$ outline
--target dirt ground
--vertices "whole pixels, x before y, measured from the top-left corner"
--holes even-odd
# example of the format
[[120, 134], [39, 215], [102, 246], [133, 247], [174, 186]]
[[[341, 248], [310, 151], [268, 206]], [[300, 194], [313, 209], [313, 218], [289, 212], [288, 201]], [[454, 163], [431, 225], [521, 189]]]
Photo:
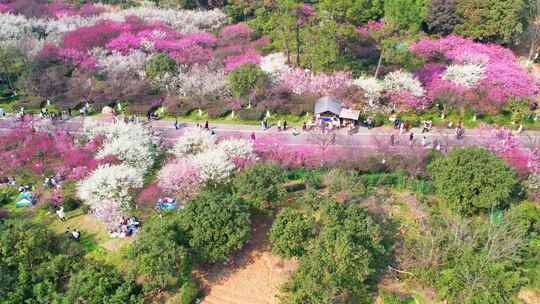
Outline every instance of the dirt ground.
[[277, 295], [282, 284], [286, 282], [297, 266], [296, 260], [285, 260], [271, 254], [270, 246], [267, 236], [271, 223], [269, 219], [261, 216], [253, 219], [254, 227], [252, 232], [253, 237], [243, 249], [237, 253], [228, 265], [217, 265], [199, 274], [206, 291], [206, 297], [202, 300], [203, 304], [278, 304]]

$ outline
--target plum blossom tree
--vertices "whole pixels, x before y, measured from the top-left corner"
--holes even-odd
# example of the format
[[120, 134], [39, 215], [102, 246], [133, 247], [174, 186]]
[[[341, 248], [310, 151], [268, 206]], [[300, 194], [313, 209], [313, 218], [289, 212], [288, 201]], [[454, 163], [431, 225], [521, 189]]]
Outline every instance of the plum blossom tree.
[[284, 54], [280, 52], [274, 53], [268, 55], [261, 58], [260, 65], [261, 69], [271, 77], [275, 79], [279, 78], [280, 75], [288, 70], [289, 66], [285, 64], [286, 58]]
[[384, 88], [382, 81], [374, 77], [363, 76], [353, 80], [352, 84], [360, 88], [365, 92], [364, 96], [367, 100], [370, 106], [378, 104], [380, 98], [382, 97]]
[[133, 190], [143, 186], [143, 175], [141, 171], [125, 164], [120, 164], [116, 165], [102, 165], [97, 168], [86, 178], [81, 181], [77, 185], [77, 196], [92, 208], [99, 206], [105, 201], [113, 202], [123, 208], [127, 208], [131, 206], [131, 202]]
[[401, 70], [389, 73], [385, 76], [383, 84], [386, 94], [395, 107], [400, 107], [418, 109], [422, 109], [426, 104], [425, 91], [420, 81], [411, 73]]
[[443, 74], [442, 79], [451, 81], [456, 84], [467, 88], [471, 88], [477, 85], [484, 77], [485, 72], [485, 68], [481, 65], [477, 64], [465, 64], [461, 65], [450, 65]]
[[91, 209], [94, 216], [100, 221], [104, 223], [109, 231], [114, 231], [120, 228], [120, 225], [124, 216], [124, 212], [116, 202], [108, 200], [103, 200], [100, 204], [95, 206]]
[[91, 137], [102, 134], [105, 138], [103, 146], [97, 153], [97, 158], [103, 158], [110, 155], [139, 170], [144, 174], [153, 164], [156, 156], [156, 146], [159, 142], [159, 138], [155, 136], [146, 128], [141, 124], [129, 124], [122, 122], [101, 124], [103, 123], [85, 122], [84, 131]]
[[231, 138], [220, 141], [216, 146], [217, 149], [224, 151], [228, 158], [236, 164], [240, 164], [251, 161], [255, 161], [256, 157], [254, 150], [253, 143], [245, 139], [237, 138]]
[[196, 129], [192, 129], [178, 139], [173, 148], [173, 153], [178, 157], [183, 157], [188, 156], [195, 155], [206, 152], [212, 148], [215, 144], [215, 139], [210, 132], [206, 130]]
[[183, 199], [190, 199], [197, 191], [201, 184], [200, 166], [197, 162], [190, 158], [180, 158], [182, 159], [177, 159], [169, 163], [162, 168], [159, 173], [159, 187], [163, 189], [167, 193], [178, 196]]
[[235, 168], [233, 161], [229, 158], [225, 151], [218, 149], [212, 149], [202, 153], [198, 154], [194, 156], [194, 159], [200, 168], [200, 178], [203, 183], [214, 183], [221, 182], [225, 180], [231, 176]]
[[483, 143], [488, 149], [504, 159], [509, 165], [513, 167], [522, 175], [526, 175], [530, 173], [540, 173], [540, 156], [538, 148], [534, 145], [527, 145], [514, 136], [511, 130], [506, 128], [489, 128], [485, 130], [487, 134]]
[[[450, 60], [453, 64], [464, 65], [480, 65], [484, 67], [483, 77], [479, 81], [474, 91], [478, 95], [485, 95], [489, 102], [495, 105], [502, 105], [506, 103], [509, 97], [517, 97], [530, 99], [534, 98], [539, 91], [539, 87], [538, 82], [519, 65], [515, 56], [510, 50], [498, 45], [477, 43], [472, 40], [453, 35], [440, 39], [431, 39], [427, 38], [421, 39], [415, 43], [410, 47], [411, 51], [417, 55], [431, 61]], [[476, 68], [478, 76], [480, 70]]]
[[280, 80], [280, 84], [296, 94], [301, 95], [307, 93], [318, 95], [330, 95], [349, 86], [352, 81], [351, 74], [347, 72], [336, 72], [333, 74], [315, 74], [308, 70], [304, 70], [296, 68], [292, 68], [281, 74]]
[[227, 77], [224, 70], [211, 63], [207, 65], [195, 64], [188, 66], [183, 65], [174, 73], [167, 73], [164, 75], [153, 80], [154, 85], [170, 93], [181, 96], [215, 96], [222, 97], [230, 95], [227, 85]]

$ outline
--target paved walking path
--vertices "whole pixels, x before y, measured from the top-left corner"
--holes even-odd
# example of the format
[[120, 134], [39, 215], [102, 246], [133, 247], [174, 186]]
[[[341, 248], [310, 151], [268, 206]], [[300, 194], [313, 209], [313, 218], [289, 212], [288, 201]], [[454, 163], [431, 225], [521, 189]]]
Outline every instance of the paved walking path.
[[[279, 132], [275, 126], [264, 131], [260, 126], [233, 124], [218, 124], [210, 123], [210, 128], [219, 136], [227, 137], [231, 136], [249, 138], [254, 133], [256, 138], [269, 138], [274, 139], [281, 145], [293, 147], [299, 146], [316, 148], [322, 144], [311, 132], [304, 132], [299, 129], [299, 135], [294, 135], [292, 129]], [[399, 131], [387, 126], [370, 129], [360, 127], [357, 132], [352, 135], [348, 135], [346, 129], [335, 131], [336, 137], [333, 147], [347, 149], [360, 149], [375, 150], [390, 147], [390, 136], [394, 134], [395, 142], [394, 149], [410, 147], [409, 133], [399, 135]], [[432, 147], [432, 143], [436, 140], [443, 147], [481, 144], [489, 136], [488, 131], [481, 129], [466, 129], [463, 138], [456, 140], [453, 129], [434, 129], [427, 133], [422, 134], [421, 129], [415, 128], [410, 131], [414, 134], [413, 146], [421, 146], [424, 142], [426, 147]], [[146, 124], [162, 134], [165, 140], [172, 142], [187, 130], [197, 127], [195, 123], [179, 121], [180, 126], [178, 130], [174, 128], [174, 120], [157, 120]], [[54, 125], [62, 127], [73, 133], [80, 131], [84, 119], [99, 120], [110, 120], [107, 116], [99, 115], [86, 118], [78, 117], [63, 121], [58, 121]], [[540, 140], [540, 131], [525, 131], [516, 135], [521, 141], [529, 143]], [[12, 117], [0, 118], [0, 131], [5, 131], [18, 125]], [[32, 123], [38, 128], [49, 128], [53, 126], [50, 120], [37, 119]]]

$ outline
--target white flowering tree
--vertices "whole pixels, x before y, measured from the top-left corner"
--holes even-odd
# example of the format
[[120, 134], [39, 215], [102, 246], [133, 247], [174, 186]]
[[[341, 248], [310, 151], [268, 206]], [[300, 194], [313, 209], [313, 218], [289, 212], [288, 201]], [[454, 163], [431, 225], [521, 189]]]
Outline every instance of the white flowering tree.
[[405, 91], [416, 97], [420, 97], [424, 96], [425, 92], [420, 81], [409, 72], [403, 70], [399, 70], [390, 73], [386, 75], [383, 82], [383, 86], [386, 91], [392, 92], [396, 92]]
[[279, 75], [287, 71], [289, 67], [286, 63], [286, 56], [281, 52], [273, 53], [268, 55], [261, 58], [260, 66], [263, 71], [270, 75], [271, 79], [277, 81], [279, 80]]
[[136, 50], [126, 55], [116, 52], [109, 54], [101, 49], [95, 49], [93, 52], [98, 61], [96, 66], [99, 71], [104, 73], [111, 77], [118, 79], [122, 76], [136, 74], [134, 75], [144, 76], [144, 65], [149, 56], [142, 51]]
[[183, 157], [192, 155], [196, 155], [207, 151], [215, 145], [215, 139], [209, 131], [200, 129], [190, 129], [183, 136], [179, 138], [175, 144], [173, 149], [173, 153], [178, 157]]
[[146, 128], [141, 124], [131, 123], [127, 124], [120, 121], [116, 123], [101, 123], [89, 122], [85, 123], [85, 133], [90, 137], [101, 135], [105, 136], [105, 141], [102, 149], [98, 151], [97, 158], [102, 158], [111, 155], [139, 170], [144, 174], [147, 170], [151, 168], [155, 160], [156, 154], [156, 146], [159, 142], [159, 138], [153, 135], [150, 130]]
[[126, 164], [112, 165], [102, 165], [97, 168], [86, 178], [81, 181], [77, 184], [77, 196], [86, 204], [93, 208], [99, 207], [102, 203], [108, 201], [116, 203], [120, 207], [126, 208], [130, 206], [132, 198], [133, 190], [143, 187], [143, 175], [141, 171]]
[[213, 149], [206, 152], [194, 156], [194, 160], [198, 165], [200, 169], [200, 174], [201, 182], [205, 183], [212, 182], [221, 182], [225, 180], [231, 176], [235, 168], [234, 163], [230, 160], [228, 156], [223, 150], [217, 149]]
[[158, 77], [152, 81], [154, 85], [171, 93], [182, 96], [230, 96], [227, 84], [227, 77], [224, 70], [218, 67], [214, 64], [206, 65], [195, 64], [189, 67], [185, 66], [180, 67], [176, 73], [166, 73], [163, 75]]
[[451, 64], [442, 75], [442, 79], [447, 80], [467, 88], [472, 88], [476, 86], [480, 80], [484, 79], [485, 71], [485, 66], [478, 64], [465, 64], [461, 65], [455, 64]]
[[251, 159], [255, 159], [255, 155], [253, 146], [252, 142], [245, 139], [235, 138], [227, 139], [220, 141], [217, 145], [217, 149], [222, 150], [227, 156], [229, 160], [234, 160], [241, 159], [246, 160]]
[[371, 107], [377, 104], [382, 95], [384, 88], [383, 82], [375, 77], [363, 76], [353, 80], [352, 84], [362, 89], [365, 93], [365, 97]]

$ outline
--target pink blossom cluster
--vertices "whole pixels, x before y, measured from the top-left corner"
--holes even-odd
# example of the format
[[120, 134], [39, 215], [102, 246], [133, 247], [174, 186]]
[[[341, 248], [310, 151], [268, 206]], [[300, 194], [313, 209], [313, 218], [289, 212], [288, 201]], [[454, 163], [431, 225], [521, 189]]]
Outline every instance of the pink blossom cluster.
[[263, 36], [256, 40], [252, 40], [252, 29], [246, 24], [241, 23], [239, 24], [231, 25], [224, 27], [219, 36], [220, 37], [217, 48], [215, 51], [215, 58], [223, 62], [226, 71], [229, 72], [235, 69], [244, 63], [250, 62], [257, 64], [261, 62], [261, 54], [256, 50], [270, 43], [269, 37]]
[[250, 53], [246, 54], [243, 54], [235, 56], [230, 56], [224, 59], [225, 71], [229, 72], [237, 68], [242, 65], [242, 64], [247, 63], [259, 64], [261, 61], [261, 55], [257, 53]]
[[357, 28], [357, 32], [365, 36], [370, 36], [370, 33], [374, 32], [378, 32], [382, 29], [383, 25], [383, 21], [381, 20], [369, 20], [368, 23]]
[[38, 175], [45, 174], [59, 174], [67, 179], [74, 180], [79, 180], [100, 164], [110, 160], [97, 161], [94, 157], [96, 150], [99, 146], [99, 139], [90, 142], [84, 146], [80, 146], [76, 144], [74, 138], [65, 131], [59, 130], [52, 133], [41, 131], [36, 131], [26, 127], [12, 129], [6, 133], [0, 135], [0, 161], [3, 165], [0, 168], [0, 175], [16, 175], [24, 171], [31, 172]]
[[330, 74], [315, 74], [310, 71], [296, 68], [292, 68], [280, 75], [280, 82], [283, 86], [296, 94], [300, 95], [305, 93], [323, 96], [324, 95], [331, 95], [350, 86], [352, 81], [352, 76], [350, 72], [340, 71]]
[[180, 194], [186, 199], [191, 197], [198, 189], [202, 183], [200, 173], [200, 169], [196, 162], [192, 159], [182, 158], [173, 161], [165, 166], [160, 172], [159, 179], [159, 187], [169, 194], [172, 195]]
[[396, 106], [399, 110], [406, 111], [410, 109], [420, 110], [424, 110], [430, 103], [428, 99], [423, 96], [419, 97], [414, 95], [408, 91], [404, 90], [400, 90], [398, 91], [389, 91], [384, 94], [386, 98], [388, 98], [392, 104]]
[[92, 25], [81, 27], [69, 32], [65, 33], [59, 46], [46, 45], [41, 52], [41, 57], [55, 58], [88, 69], [94, 68], [96, 63], [90, 51], [96, 48], [103, 48], [126, 55], [135, 50], [166, 53], [180, 64], [206, 64], [213, 60], [222, 62], [228, 71], [232, 70], [246, 62], [260, 63], [261, 56], [256, 50], [270, 42], [268, 37], [264, 36], [254, 41], [251, 40], [251, 29], [245, 24], [232, 25], [224, 28], [218, 38], [211, 33], [203, 32], [197, 32], [185, 34], [179, 32], [162, 22], [156, 21], [146, 22], [136, 16], [127, 16], [123, 22], [107, 20], [102, 20]]
[[521, 142], [513, 135], [511, 130], [506, 128], [495, 128], [487, 130], [488, 134], [485, 141], [485, 146], [499, 156], [505, 159], [508, 164], [516, 169], [520, 174], [536, 173], [540, 173], [540, 155], [536, 149], [528, 147]]
[[123, 220], [124, 214], [121, 208], [118, 203], [108, 200], [102, 202], [97, 206], [95, 206], [92, 210], [93, 215], [99, 220], [104, 223], [109, 231], [114, 231], [119, 229]]
[[439, 97], [442, 96], [448, 97], [454, 95], [458, 96], [462, 96], [466, 93], [468, 89], [451, 81], [442, 79], [442, 74], [446, 71], [447, 67], [446, 65], [439, 63], [428, 63], [419, 70], [415, 71], [415, 75], [422, 83], [427, 93], [427, 99], [433, 102]]
[[220, 33], [220, 39], [223, 40], [228, 41], [235, 40], [233, 41], [240, 40], [250, 39], [253, 32], [253, 30], [247, 25], [243, 23], [239, 23], [237, 24], [229, 25], [224, 27]]
[[64, 63], [68, 64], [72, 64], [79, 67], [84, 70], [92, 71], [96, 69], [97, 60], [95, 57], [91, 56], [84, 52], [79, 51], [75, 49], [67, 48], [60, 48], [55, 46], [51, 44], [45, 44], [42, 49], [38, 54], [38, 58], [45, 59], [56, 59]]
[[[416, 54], [428, 60], [445, 61], [449, 60], [454, 63], [461, 64], [467, 63], [472, 64], [480, 64], [485, 66], [485, 74], [475, 90], [476, 93], [483, 95], [494, 103], [501, 105], [506, 103], [509, 97], [513, 97], [532, 98], [537, 95], [540, 90], [538, 82], [519, 65], [515, 56], [510, 50], [498, 45], [477, 43], [472, 40], [457, 36], [451, 35], [437, 40], [426, 38], [420, 40], [411, 46], [411, 51]], [[448, 84], [442, 84], [435, 79], [425, 79], [437, 88], [439, 86], [445, 86]], [[433, 92], [427, 95], [433, 96], [437, 94]]]
[[299, 144], [287, 145], [288, 138], [273, 135], [271, 136], [259, 136], [254, 142], [254, 149], [257, 154], [262, 160], [278, 162], [284, 166], [293, 168], [300, 167], [316, 167], [327, 164], [336, 164], [340, 162], [354, 160], [354, 151], [346, 149], [342, 147], [329, 146], [323, 151], [320, 146], [315, 143], [298, 145]]

